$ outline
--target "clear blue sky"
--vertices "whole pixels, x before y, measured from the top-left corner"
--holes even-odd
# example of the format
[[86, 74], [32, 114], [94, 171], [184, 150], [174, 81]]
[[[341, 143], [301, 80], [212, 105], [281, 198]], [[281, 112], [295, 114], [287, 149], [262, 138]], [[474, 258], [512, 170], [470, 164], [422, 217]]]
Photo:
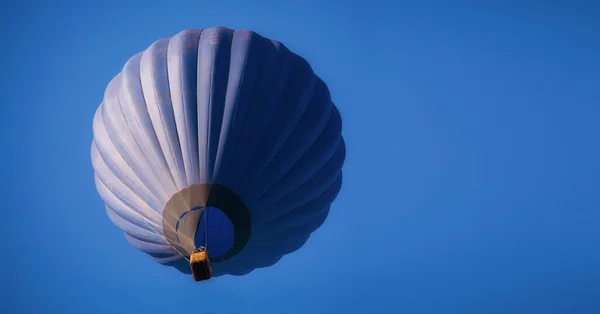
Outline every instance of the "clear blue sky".
[[[5, 1], [0, 4], [0, 46], [2, 177], [2, 204], [1, 313], [260, 313], [264, 314], [323, 313], [508, 313], [573, 314], [600, 313], [600, 82], [600, 7], [597, 1], [579, 1], [577, 5], [555, 2], [505, 1], [502, 6], [424, 2], [417, 6], [393, 1], [120, 1], [77, 1]], [[253, 30], [280, 41], [309, 60], [317, 73], [327, 82], [344, 119], [344, 134], [348, 146], [344, 186], [328, 219], [303, 248], [274, 266], [243, 277], [222, 277], [200, 285], [171, 268], [163, 267], [131, 247], [108, 219], [94, 185], [90, 154], [93, 114], [102, 99], [106, 85], [132, 55], [147, 48], [154, 41], [185, 29], [220, 26]]]

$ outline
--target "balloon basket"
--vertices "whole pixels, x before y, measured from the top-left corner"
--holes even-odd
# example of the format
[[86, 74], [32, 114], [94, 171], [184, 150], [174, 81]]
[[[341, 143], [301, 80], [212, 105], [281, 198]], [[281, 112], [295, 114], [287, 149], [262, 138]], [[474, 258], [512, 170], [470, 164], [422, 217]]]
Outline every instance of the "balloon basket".
[[212, 269], [210, 261], [208, 255], [208, 251], [201, 251], [199, 252], [195, 252], [191, 254], [190, 259], [190, 266], [193, 278], [197, 282], [207, 280], [212, 277]]

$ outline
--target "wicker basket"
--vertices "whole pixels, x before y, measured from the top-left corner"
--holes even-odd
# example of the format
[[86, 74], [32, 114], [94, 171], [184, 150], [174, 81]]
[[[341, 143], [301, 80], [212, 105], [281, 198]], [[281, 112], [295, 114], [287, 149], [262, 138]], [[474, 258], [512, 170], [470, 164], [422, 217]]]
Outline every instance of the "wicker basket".
[[212, 276], [212, 269], [208, 255], [208, 251], [202, 251], [196, 252], [191, 254], [190, 259], [190, 266], [192, 273], [193, 277], [196, 282], [210, 279]]

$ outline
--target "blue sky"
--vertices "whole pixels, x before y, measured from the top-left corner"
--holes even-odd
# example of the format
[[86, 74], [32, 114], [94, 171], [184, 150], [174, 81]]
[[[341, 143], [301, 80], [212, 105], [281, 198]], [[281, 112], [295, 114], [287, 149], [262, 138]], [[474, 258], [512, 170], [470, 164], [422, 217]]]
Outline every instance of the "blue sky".
[[[416, 5], [395, 1], [321, 1], [104, 1], [100, 3], [4, 1], [0, 6], [1, 57], [0, 122], [3, 211], [0, 312], [5, 313], [259, 313], [551, 313], [580, 314], [600, 312], [600, 149], [598, 143], [600, 108], [600, 6], [592, 2], [535, 4], [531, 1], [507, 1], [501, 6], [426, 1]], [[94, 186], [90, 152], [92, 118], [108, 83], [130, 56], [147, 48], [154, 41], [186, 29], [214, 26], [249, 29], [280, 41], [307, 59], [327, 83], [343, 117], [347, 151], [344, 186], [328, 219], [303, 248], [272, 267], [241, 277], [223, 277], [200, 285], [171, 268], [163, 267], [131, 247], [108, 219]]]

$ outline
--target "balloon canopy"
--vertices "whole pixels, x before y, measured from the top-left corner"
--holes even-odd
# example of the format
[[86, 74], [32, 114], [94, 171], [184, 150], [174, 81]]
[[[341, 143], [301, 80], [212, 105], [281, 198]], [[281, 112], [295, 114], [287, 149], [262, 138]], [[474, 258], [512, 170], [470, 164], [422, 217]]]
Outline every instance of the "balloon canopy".
[[257, 268], [270, 266], [305, 244], [311, 234], [323, 224], [341, 187], [345, 151], [340, 113], [332, 102], [327, 85], [315, 74], [306, 60], [287, 49], [283, 44], [252, 32], [220, 28], [186, 30], [172, 37], [156, 41], [146, 50], [129, 59], [120, 73], [111, 80], [94, 118], [91, 154], [97, 190], [105, 203], [108, 216], [121, 231], [132, 246], [148, 254], [159, 263], [172, 266], [185, 273], [190, 273], [189, 257], [200, 247], [205, 247], [212, 263], [214, 277], [225, 274], [244, 275]]

